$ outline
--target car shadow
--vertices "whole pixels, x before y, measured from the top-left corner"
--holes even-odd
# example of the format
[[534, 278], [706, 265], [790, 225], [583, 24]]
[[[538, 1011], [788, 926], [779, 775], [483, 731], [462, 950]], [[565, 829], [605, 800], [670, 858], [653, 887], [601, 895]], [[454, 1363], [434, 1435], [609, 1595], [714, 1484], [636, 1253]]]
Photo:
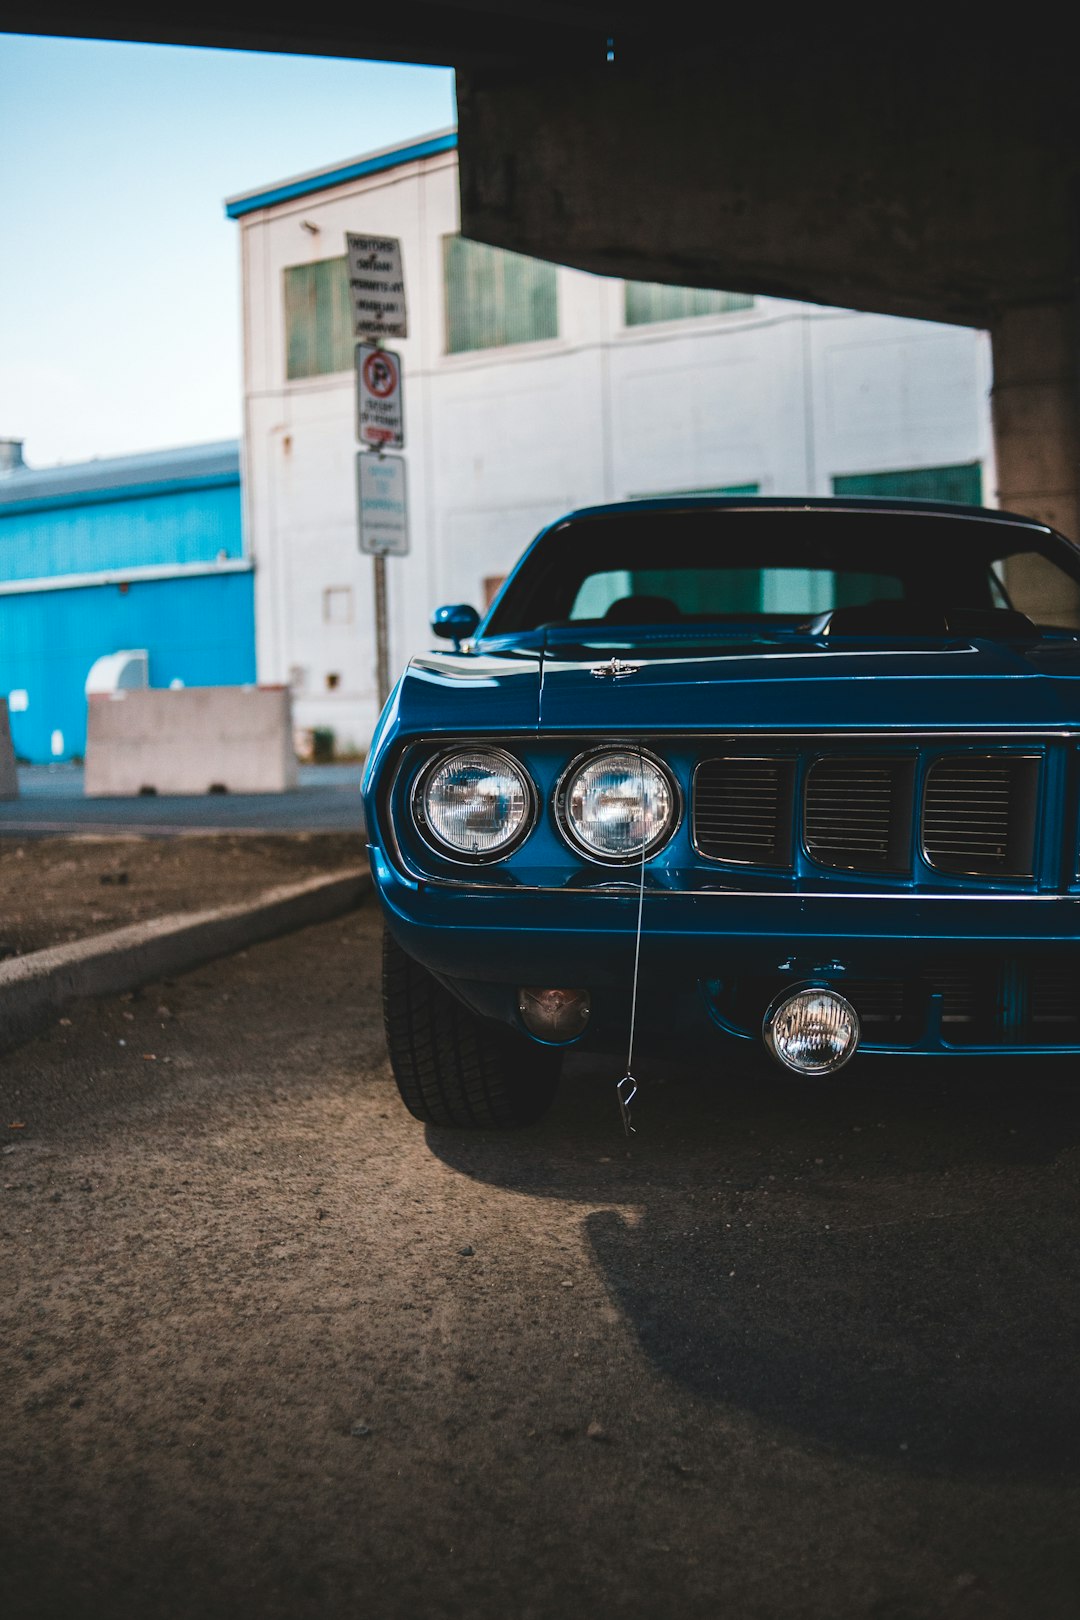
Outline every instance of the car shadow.
[[643, 1067], [630, 1141], [622, 1134], [614, 1093], [617, 1066], [572, 1062], [557, 1107], [543, 1124], [527, 1132], [484, 1135], [428, 1130], [429, 1145], [448, 1167], [532, 1197], [568, 1199], [582, 1204], [585, 1237], [605, 1285], [655, 1369], [699, 1398], [747, 1410], [816, 1444], [935, 1473], [1055, 1478], [1080, 1472], [1080, 1388], [1075, 1371], [1080, 1315], [1075, 1267], [1080, 1091], [1061, 1075], [1018, 1063], [937, 1078], [898, 1064], [810, 1090], [739, 1067], [724, 1077]]

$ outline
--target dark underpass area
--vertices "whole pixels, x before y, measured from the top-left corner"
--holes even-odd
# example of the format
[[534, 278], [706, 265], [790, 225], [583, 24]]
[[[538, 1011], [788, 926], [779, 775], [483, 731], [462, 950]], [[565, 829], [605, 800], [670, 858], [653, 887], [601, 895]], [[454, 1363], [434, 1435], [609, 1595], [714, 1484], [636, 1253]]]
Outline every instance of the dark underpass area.
[[718, 1051], [714, 1066], [643, 1066], [632, 1142], [622, 1136], [613, 1092], [619, 1064], [575, 1060], [551, 1118], [528, 1132], [479, 1136], [424, 1131], [402, 1111], [387, 1067], [378, 1012], [379, 919], [374, 906], [124, 998], [77, 1005], [49, 1034], [5, 1057], [0, 1072], [0, 1334], [4, 1347], [0, 1608], [11, 1617], [612, 1616], [865, 1617], [881, 1620], [1071, 1620], [1080, 1602], [1076, 1229], [1080, 1096], [1068, 1069], [1027, 1062], [954, 1068], [856, 1064], [831, 1086], [802, 1089]]

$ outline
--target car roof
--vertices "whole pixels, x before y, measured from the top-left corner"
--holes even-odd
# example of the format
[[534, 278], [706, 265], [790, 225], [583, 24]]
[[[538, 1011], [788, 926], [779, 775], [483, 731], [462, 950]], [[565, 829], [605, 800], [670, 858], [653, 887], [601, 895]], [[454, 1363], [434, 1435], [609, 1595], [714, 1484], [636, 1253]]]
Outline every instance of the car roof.
[[579, 508], [562, 515], [551, 527], [558, 527], [572, 520], [638, 511], [759, 510], [802, 512], [838, 511], [913, 514], [1016, 525], [1046, 533], [1054, 533], [1048, 525], [1035, 519], [1003, 510], [945, 502], [935, 502], [899, 497], [842, 496], [824, 497], [794, 497], [729, 495], [689, 495], [629, 500]]

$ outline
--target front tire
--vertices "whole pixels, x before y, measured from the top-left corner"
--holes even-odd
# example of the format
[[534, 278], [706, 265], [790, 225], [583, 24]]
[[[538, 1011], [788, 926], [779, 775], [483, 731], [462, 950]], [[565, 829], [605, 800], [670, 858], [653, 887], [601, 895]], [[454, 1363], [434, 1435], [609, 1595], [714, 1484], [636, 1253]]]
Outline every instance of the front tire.
[[534, 1123], [548, 1111], [557, 1090], [562, 1056], [557, 1050], [536, 1046], [507, 1026], [479, 1018], [401, 949], [388, 930], [384, 932], [382, 1010], [391, 1065], [402, 1100], [412, 1115], [426, 1124], [472, 1129], [520, 1127]]

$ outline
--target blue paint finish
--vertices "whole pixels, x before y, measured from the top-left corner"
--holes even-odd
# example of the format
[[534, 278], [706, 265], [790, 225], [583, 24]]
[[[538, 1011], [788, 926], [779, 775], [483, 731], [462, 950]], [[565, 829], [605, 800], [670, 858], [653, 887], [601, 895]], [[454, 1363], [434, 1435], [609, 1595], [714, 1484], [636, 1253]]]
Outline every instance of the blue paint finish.
[[126, 588], [99, 586], [0, 597], [0, 691], [24, 690], [30, 699], [27, 711], [10, 714], [15, 753], [33, 762], [50, 761], [52, 733], [58, 729], [64, 737], [63, 758], [83, 753], [85, 746], [86, 706], [83, 683], [97, 657], [123, 648], [145, 648], [149, 651], [151, 685], [166, 686], [176, 677], [189, 686], [245, 684], [255, 682], [253, 574], [233, 574], [137, 583]]
[[541, 718], [543, 726], [563, 730], [663, 728], [675, 713], [691, 729], [736, 731], [816, 724], [838, 730], [884, 726], [908, 729], [1024, 725], [1065, 725], [1080, 719], [1080, 646], [1071, 634], [1027, 650], [963, 638], [943, 646], [845, 642], [843, 648], [805, 637], [769, 645], [702, 646], [699, 631], [681, 648], [662, 632], [654, 644], [636, 636], [632, 653], [641, 670], [630, 682], [600, 682], [590, 672], [615, 650], [610, 642], [570, 658], [556, 645], [545, 658]]
[[62, 504], [94, 498], [143, 493], [152, 488], [163, 490], [203, 482], [237, 481], [240, 473], [239, 446], [235, 439], [42, 468], [18, 467], [0, 480], [0, 509], [55, 500]]
[[408, 163], [455, 150], [457, 146], [457, 132], [449, 132], [380, 154], [280, 184], [276, 186], [229, 199], [225, 204], [227, 217], [238, 218], [263, 208], [317, 193], [343, 183], [390, 170]]
[[[175, 677], [190, 685], [246, 683], [255, 680], [253, 582], [249, 572], [51, 589], [50, 581], [149, 568], [212, 568], [220, 559], [244, 563], [239, 452], [234, 440], [54, 468], [18, 471], [0, 482], [0, 584], [28, 583], [28, 590], [0, 595], [0, 694], [28, 693], [29, 707], [11, 711], [12, 736], [19, 755], [37, 763], [82, 753], [85, 746], [85, 678], [97, 657], [125, 648], [147, 648], [152, 685], [166, 685]], [[54, 732], [64, 739], [59, 755], [51, 752]]]
[[[405, 950], [484, 1015], [516, 1019], [514, 986], [530, 983], [588, 987], [613, 1005], [629, 996], [637, 912], [636, 868], [594, 863], [569, 848], [557, 821], [558, 784], [572, 759], [593, 746], [638, 740], [666, 762], [683, 797], [684, 812], [668, 843], [648, 861], [641, 956], [644, 1021], [682, 1031], [680, 1008], [697, 1004], [699, 1026], [724, 1022], [705, 1005], [723, 986], [755, 974], [783, 986], [814, 980], [899, 979], [924, 1006], [920, 1028], [896, 1040], [868, 1036], [867, 1048], [918, 1053], [1080, 1050], [1080, 1035], [1033, 1026], [1033, 976], [1048, 961], [1054, 971], [1080, 971], [1080, 895], [1076, 843], [1080, 772], [1080, 637], [1064, 631], [1024, 637], [824, 638], [806, 626], [759, 620], [758, 624], [614, 629], [583, 645], [580, 630], [543, 629], [486, 638], [481, 624], [473, 652], [425, 655], [405, 672], [377, 732], [363, 785], [373, 873], [389, 924]], [[776, 736], [797, 760], [791, 829], [799, 831], [802, 782], [816, 751], [841, 752], [844, 733], [869, 733], [875, 754], [899, 751], [914, 759], [913, 806], [935, 757], [1015, 742], [1040, 760], [1040, 793], [1034, 806], [1033, 871], [1029, 877], [976, 877], [936, 870], [924, 859], [913, 824], [905, 870], [859, 872], [822, 866], [796, 838], [790, 868], [777, 872], [701, 856], [693, 846], [688, 816], [694, 768], [705, 752], [723, 749], [703, 737], [748, 737], [774, 748]], [[451, 739], [490, 737], [521, 760], [537, 792], [536, 819], [527, 839], [505, 859], [480, 866], [449, 860], [426, 844], [411, 815], [412, 789], [427, 760]], [[970, 965], [993, 990], [995, 1029], [960, 1046], [924, 976], [928, 964]], [[858, 506], [1017, 525], [1023, 518], [915, 503], [770, 502], [757, 504], [799, 510]], [[598, 678], [595, 670], [614, 654], [637, 667], [629, 679]], [[637, 503], [664, 511], [739, 501]], [[603, 1040], [602, 1018], [585, 1039]]]
[[223, 553], [232, 560], [243, 556], [239, 477], [215, 482], [156, 487], [136, 492], [92, 492], [84, 498], [67, 497], [0, 508], [0, 582], [145, 566], [213, 562]]
[[239, 466], [226, 472], [197, 478], [180, 477], [83, 487], [56, 488], [60, 481], [33, 474], [26, 478], [19, 474], [15, 490], [0, 490], [0, 518], [37, 511], [55, 511], [65, 508], [117, 502], [149, 496], [162, 496], [201, 489], [239, 487]]

